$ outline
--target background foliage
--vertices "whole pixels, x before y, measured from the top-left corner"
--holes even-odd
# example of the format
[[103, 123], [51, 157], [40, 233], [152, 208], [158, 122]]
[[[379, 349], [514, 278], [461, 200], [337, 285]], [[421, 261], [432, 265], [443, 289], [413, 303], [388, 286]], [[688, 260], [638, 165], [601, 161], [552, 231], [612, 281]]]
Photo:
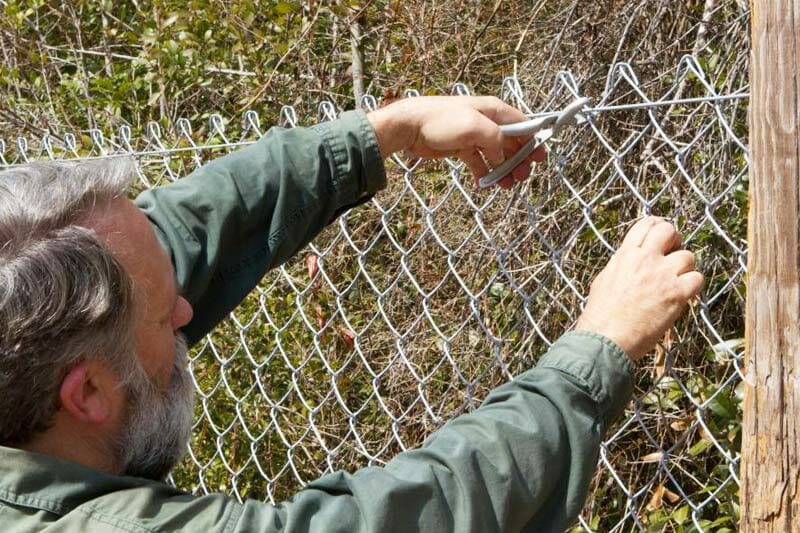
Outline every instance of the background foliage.
[[467, 82], [473, 91], [494, 94], [502, 78], [515, 71], [527, 87], [544, 94], [558, 71], [566, 68], [591, 85], [603, 85], [609, 65], [617, 61], [633, 62], [642, 81], [665, 76], [683, 54], [699, 50], [722, 86], [737, 88], [738, 77], [746, 72], [746, 33], [731, 36], [738, 45], [727, 49], [726, 31], [740, 32], [742, 27], [729, 24], [741, 16], [744, 1], [639, 1], [610, 0], [458, 2], [404, 1], [342, 2], [320, 1], [225, 2], [212, 0], [87, 1], [2, 0], [0, 18], [0, 108], [5, 137], [17, 130], [35, 132], [96, 127], [106, 130], [123, 122], [138, 130], [153, 119], [167, 126], [182, 116], [195, 122], [214, 112], [232, 118], [251, 108], [264, 117], [274, 117], [281, 104], [291, 104], [302, 110], [327, 97], [343, 108], [353, 107], [350, 28], [357, 22], [362, 32], [359, 47], [364, 58], [367, 90], [389, 100], [410, 87], [445, 94], [455, 82]]

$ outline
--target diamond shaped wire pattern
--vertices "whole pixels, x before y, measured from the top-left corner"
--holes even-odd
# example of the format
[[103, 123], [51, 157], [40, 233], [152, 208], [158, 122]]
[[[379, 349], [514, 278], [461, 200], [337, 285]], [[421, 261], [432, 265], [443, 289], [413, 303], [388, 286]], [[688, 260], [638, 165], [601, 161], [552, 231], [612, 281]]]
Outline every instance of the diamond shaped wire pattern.
[[[686, 56], [658, 94], [647, 94], [628, 63], [612, 66], [604, 93], [597, 96], [589, 124], [567, 131], [526, 183], [511, 190], [478, 190], [459, 161], [416, 161], [397, 156], [389, 163], [389, 186], [367, 205], [345, 213], [290, 262], [269, 273], [240, 306], [191, 352], [191, 366], [199, 399], [196, 424], [186, 459], [173, 474], [173, 481], [197, 493], [218, 492], [276, 502], [325, 472], [382, 464], [399, 452], [418, 445], [446, 420], [477, 407], [490, 389], [530, 366], [577, 318], [591, 282], [635, 217], [653, 213], [675, 220], [708, 279], [703, 293], [638, 372], [635, 397], [602, 446], [597, 474], [578, 527], [589, 531], [648, 530], [659, 511], [674, 513], [701, 530], [714, 530], [714, 520], [737, 514], [741, 404], [744, 280], [746, 260], [747, 100], [744, 90], [719, 95], [694, 57]], [[177, 180], [207, 161], [258, 139], [265, 131], [254, 112], [246, 112], [240, 124], [212, 114], [201, 140], [187, 120], [179, 120], [169, 132], [152, 123], [138, 139], [125, 127], [109, 137], [92, 130], [88, 146], [73, 135], [0, 144], [0, 165], [6, 167], [38, 159], [72, 159], [134, 156], [141, 189]], [[557, 109], [581, 93], [579, 83], [565, 71], [558, 76], [550, 93], [533, 101], [516, 78], [505, 79], [500, 94], [508, 102], [543, 111]], [[338, 112], [331, 102], [320, 103], [318, 120], [332, 120]], [[298, 121], [293, 108], [281, 109], [281, 124], [292, 128]], [[375, 98], [366, 97], [364, 107], [375, 106]]]

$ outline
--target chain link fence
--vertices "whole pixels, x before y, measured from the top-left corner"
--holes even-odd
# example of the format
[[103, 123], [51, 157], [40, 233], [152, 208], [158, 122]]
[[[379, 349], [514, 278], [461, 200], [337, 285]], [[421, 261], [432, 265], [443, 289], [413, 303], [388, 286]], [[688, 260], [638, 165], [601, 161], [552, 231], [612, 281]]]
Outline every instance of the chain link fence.
[[[593, 279], [634, 219], [651, 212], [674, 220], [707, 277], [706, 289], [638, 371], [636, 397], [602, 446], [599, 469], [577, 531], [734, 530], [738, 516], [738, 472], [740, 442], [744, 285], [746, 253], [747, 146], [747, 86], [720, 92], [694, 56], [685, 56], [661, 83], [657, 94], [639, 82], [630, 64], [612, 65], [602, 94], [585, 94], [570, 72], [560, 72], [547, 94], [530, 95], [516, 76], [504, 80], [500, 96], [529, 113], [559, 109], [579, 95], [594, 98], [589, 124], [567, 130], [529, 180], [512, 190], [476, 190], [471, 176], [457, 160], [433, 162], [395, 157], [389, 164], [389, 186], [367, 205], [345, 213], [296, 258], [268, 274], [244, 302], [192, 352], [191, 365], [199, 400], [193, 435], [185, 462], [172, 474], [172, 482], [197, 493], [224, 491], [236, 497], [278, 502], [323, 473], [384, 463], [398, 452], [418, 445], [446, 420], [477, 407], [490, 389], [529, 367], [576, 320]], [[141, 188], [175, 181], [207, 161], [258, 139], [265, 130], [255, 113], [246, 111], [241, 122], [213, 114], [205, 125], [180, 120], [167, 132], [154, 123], [139, 137], [125, 126], [109, 137], [98, 131], [0, 141], [0, 168], [40, 159], [86, 159], [133, 155]], [[318, 116], [300, 120], [291, 106], [281, 109], [281, 126], [292, 127], [335, 118], [338, 109], [330, 102], [321, 102]], [[361, 102], [367, 109], [377, 104], [369, 95]], [[468, 93], [465, 85], [456, 85], [454, 93]]]

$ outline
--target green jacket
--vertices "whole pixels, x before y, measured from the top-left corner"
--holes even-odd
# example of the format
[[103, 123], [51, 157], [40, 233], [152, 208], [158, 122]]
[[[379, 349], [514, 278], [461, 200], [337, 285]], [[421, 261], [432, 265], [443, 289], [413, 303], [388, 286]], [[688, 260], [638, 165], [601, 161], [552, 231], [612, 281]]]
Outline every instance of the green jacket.
[[[137, 478], [113, 476], [51, 457], [9, 448], [0, 448], [0, 529], [7, 533], [19, 531], [141, 532], [184, 530], [202, 532], [298, 531], [341, 532], [415, 531], [446, 532], [534, 531], [561, 532], [573, 521], [582, 507], [606, 429], [621, 413], [632, 392], [632, 365], [624, 353], [610, 341], [596, 334], [572, 332], [559, 339], [535, 367], [494, 390], [477, 410], [449, 422], [429, 438], [422, 448], [401, 453], [383, 467], [366, 468], [351, 474], [337, 471], [308, 484], [290, 500], [274, 506], [250, 499], [242, 504], [225, 495], [193, 496], [166, 484]], [[385, 185], [385, 175], [374, 133], [362, 112], [348, 112], [338, 120], [306, 129], [274, 130], [252, 146], [210, 163], [183, 180], [142, 194], [137, 201], [150, 218], [162, 243], [171, 253], [182, 289], [196, 311], [186, 331], [192, 342], [201, 338], [253, 288], [265, 271], [288, 259], [345, 209], [363, 202]]]

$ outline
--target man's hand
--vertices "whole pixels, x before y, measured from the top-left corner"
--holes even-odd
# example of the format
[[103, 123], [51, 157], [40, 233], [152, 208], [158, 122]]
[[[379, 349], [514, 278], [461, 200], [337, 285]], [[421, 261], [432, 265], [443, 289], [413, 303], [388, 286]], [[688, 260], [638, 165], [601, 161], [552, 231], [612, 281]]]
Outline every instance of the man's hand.
[[[494, 168], [520, 149], [529, 138], [504, 136], [497, 125], [523, 121], [528, 119], [522, 112], [494, 97], [450, 96], [433, 96], [402, 99], [367, 115], [376, 133], [382, 156], [387, 157], [396, 151], [407, 150], [419, 157], [427, 158], [456, 157], [462, 160], [471, 171], [476, 181], [490, 170], [484, 159]], [[502, 187], [507, 188], [529, 176], [531, 163], [544, 161], [545, 152], [542, 146], [498, 183]]]
[[649, 351], [678, 317], [689, 300], [700, 292], [704, 276], [695, 270], [694, 253], [679, 249], [681, 242], [680, 235], [672, 224], [660, 218], [649, 217], [639, 221], [630, 229], [621, 246], [592, 284], [587, 304], [576, 325], [576, 329], [596, 332], [612, 340], [624, 350], [632, 360], [636, 361]]

